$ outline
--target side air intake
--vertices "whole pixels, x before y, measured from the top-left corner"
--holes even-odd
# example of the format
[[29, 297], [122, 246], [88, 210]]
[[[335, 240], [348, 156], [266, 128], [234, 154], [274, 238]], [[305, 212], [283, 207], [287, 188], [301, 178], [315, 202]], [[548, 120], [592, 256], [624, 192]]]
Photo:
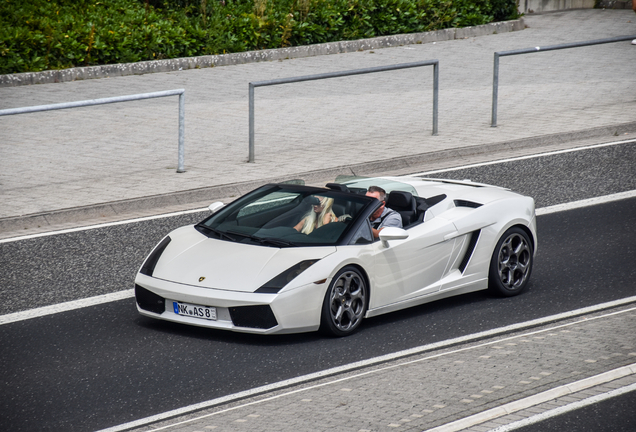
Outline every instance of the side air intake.
[[472, 201], [462, 200], [454, 200], [454, 203], [456, 207], [460, 207], [477, 208], [482, 206], [482, 204], [473, 202]]
[[229, 310], [232, 321], [235, 326], [251, 328], [268, 329], [278, 325], [277, 321], [269, 305], [255, 305], [253, 306], [230, 307]]
[[478, 240], [480, 235], [480, 230], [472, 232], [466, 252], [458, 268], [462, 274], [466, 268], [475, 249]]
[[158, 295], [136, 284], [135, 285], [135, 295], [137, 303], [140, 308], [157, 314], [162, 314], [165, 310], [165, 299]]

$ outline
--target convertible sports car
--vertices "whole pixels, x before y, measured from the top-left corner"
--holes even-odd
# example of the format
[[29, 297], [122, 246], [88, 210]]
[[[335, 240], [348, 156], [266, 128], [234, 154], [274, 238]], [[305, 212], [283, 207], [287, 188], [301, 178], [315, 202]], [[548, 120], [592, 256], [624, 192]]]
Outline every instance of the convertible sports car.
[[[537, 244], [534, 200], [502, 188], [472, 182], [405, 177], [351, 178], [319, 188], [296, 184], [267, 184], [224, 206], [221, 202], [210, 205], [211, 215], [200, 223], [175, 229], [159, 243], [143, 263], [135, 279], [135, 294], [139, 312], [145, 316], [198, 326], [261, 334], [302, 332], [320, 330], [336, 336], [346, 336], [357, 330], [363, 319], [455, 295], [486, 289], [503, 296], [518, 295], [528, 285]], [[387, 191], [386, 206], [400, 213], [404, 228], [387, 227], [380, 231], [379, 239], [374, 239], [369, 218], [383, 203], [364, 194], [372, 184]], [[306, 230], [308, 216], [321, 211], [317, 228]]]

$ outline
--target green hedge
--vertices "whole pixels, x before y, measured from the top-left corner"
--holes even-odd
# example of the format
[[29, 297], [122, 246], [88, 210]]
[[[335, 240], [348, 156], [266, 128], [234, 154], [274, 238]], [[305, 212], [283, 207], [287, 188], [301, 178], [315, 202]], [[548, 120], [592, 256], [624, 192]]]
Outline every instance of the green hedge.
[[428, 31], [452, 27], [461, 27], [517, 18], [516, 0], [131, 0], [0, 0], [0, 70], [2, 74], [104, 64], [121, 63], [225, 53], [366, 38], [385, 35]]

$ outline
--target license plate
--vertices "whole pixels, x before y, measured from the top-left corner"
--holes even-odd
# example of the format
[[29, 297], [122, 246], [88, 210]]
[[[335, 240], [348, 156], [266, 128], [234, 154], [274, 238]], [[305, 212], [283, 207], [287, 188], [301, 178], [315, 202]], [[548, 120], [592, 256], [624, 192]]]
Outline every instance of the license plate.
[[188, 316], [196, 318], [211, 320], [217, 320], [216, 307], [210, 307], [190, 304], [178, 302], [173, 302], [174, 313], [178, 315]]

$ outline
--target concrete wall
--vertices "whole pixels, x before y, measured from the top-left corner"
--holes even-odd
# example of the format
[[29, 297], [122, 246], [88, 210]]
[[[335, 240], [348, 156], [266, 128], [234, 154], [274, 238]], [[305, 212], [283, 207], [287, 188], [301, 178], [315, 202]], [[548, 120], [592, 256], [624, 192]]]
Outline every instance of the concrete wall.
[[518, 0], [518, 11], [525, 14], [556, 11], [572, 9], [583, 9], [596, 7], [610, 9], [631, 9], [633, 0]]
[[594, 8], [596, 0], [519, 0], [519, 4], [518, 8], [520, 13], [534, 13], [555, 11], [573, 9]]

